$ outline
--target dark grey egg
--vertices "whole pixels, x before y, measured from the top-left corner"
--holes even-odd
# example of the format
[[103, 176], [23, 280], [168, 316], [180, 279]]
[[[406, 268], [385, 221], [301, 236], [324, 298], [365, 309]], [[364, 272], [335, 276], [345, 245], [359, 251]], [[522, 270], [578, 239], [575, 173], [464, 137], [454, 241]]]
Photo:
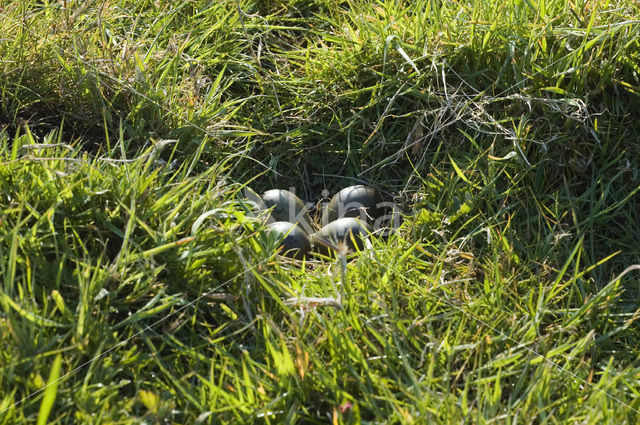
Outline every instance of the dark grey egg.
[[331, 200], [324, 210], [322, 217], [322, 224], [325, 225], [343, 217], [356, 217], [368, 223], [374, 223], [376, 219], [384, 214], [383, 210], [380, 205], [383, 201], [381, 196], [377, 190], [371, 187], [360, 185], [355, 185], [340, 190]]
[[310, 230], [309, 222], [311, 222], [308, 215], [308, 210], [303, 201], [290, 191], [279, 189], [273, 189], [266, 192], [261, 196], [267, 208], [273, 208], [271, 211], [271, 217], [276, 221], [285, 221], [293, 223], [300, 222], [304, 230]]
[[243, 196], [242, 201], [245, 205], [249, 211], [248, 212], [250, 216], [255, 217], [263, 217], [262, 223], [269, 224], [275, 222], [269, 215], [267, 212], [268, 209], [262, 198], [254, 191], [248, 187], [244, 187], [242, 191]]
[[268, 234], [278, 238], [278, 244], [282, 247], [281, 252], [288, 257], [297, 258], [301, 258], [310, 251], [311, 246], [309, 238], [306, 232], [298, 225], [293, 223], [282, 221], [278, 221], [271, 224], [267, 227]]
[[328, 255], [330, 248], [337, 247], [345, 243], [349, 251], [354, 251], [356, 247], [361, 250], [364, 245], [363, 240], [371, 231], [371, 226], [365, 222], [359, 219], [351, 217], [344, 217], [333, 221], [320, 229], [320, 230], [311, 236], [311, 240], [314, 250], [323, 254]]
[[266, 209], [267, 208], [262, 198], [253, 190], [249, 187], [244, 187], [242, 190], [243, 198], [257, 205], [262, 209]]

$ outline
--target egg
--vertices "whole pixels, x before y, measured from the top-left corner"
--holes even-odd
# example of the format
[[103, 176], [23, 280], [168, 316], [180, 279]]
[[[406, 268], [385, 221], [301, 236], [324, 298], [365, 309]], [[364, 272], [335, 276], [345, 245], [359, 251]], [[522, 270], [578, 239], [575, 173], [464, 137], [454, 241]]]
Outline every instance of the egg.
[[243, 196], [242, 199], [243, 204], [245, 204], [248, 210], [248, 215], [255, 218], [261, 217], [263, 218], [262, 222], [265, 224], [269, 224], [275, 222], [275, 221], [267, 212], [268, 209], [262, 198], [254, 191], [248, 187], [244, 187], [242, 191]]
[[282, 221], [277, 221], [267, 226], [267, 233], [272, 237], [277, 238], [280, 247], [283, 254], [289, 257], [296, 258], [301, 258], [310, 251], [311, 246], [309, 238], [306, 232], [298, 225], [290, 222]]
[[326, 225], [342, 217], [356, 217], [370, 224], [375, 222], [375, 220], [384, 214], [381, 204], [383, 201], [378, 191], [374, 188], [362, 185], [357, 185], [344, 188], [334, 195], [330, 202], [324, 209], [322, 216], [322, 224]]
[[280, 189], [272, 189], [263, 193], [262, 198], [267, 208], [272, 208], [271, 213], [271, 217], [276, 221], [284, 221], [292, 223], [300, 223], [303, 228], [307, 231], [311, 231], [310, 225], [311, 221], [308, 215], [308, 210], [302, 200], [293, 193], [289, 191]]
[[329, 248], [337, 248], [342, 244], [346, 244], [347, 248], [353, 252], [356, 248], [362, 249], [364, 245], [363, 240], [371, 231], [371, 226], [365, 222], [359, 219], [351, 217], [343, 217], [331, 222], [323, 227], [317, 232], [311, 235], [311, 240], [314, 250], [328, 256]]

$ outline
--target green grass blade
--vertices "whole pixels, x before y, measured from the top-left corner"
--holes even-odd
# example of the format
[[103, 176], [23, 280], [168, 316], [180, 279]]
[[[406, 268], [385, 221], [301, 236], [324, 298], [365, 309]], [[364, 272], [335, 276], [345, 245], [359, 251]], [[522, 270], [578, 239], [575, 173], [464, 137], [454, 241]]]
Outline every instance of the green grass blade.
[[54, 360], [44, 393], [37, 420], [37, 425], [46, 425], [51, 411], [54, 405], [57, 395], [62, 361], [62, 357], [59, 353]]

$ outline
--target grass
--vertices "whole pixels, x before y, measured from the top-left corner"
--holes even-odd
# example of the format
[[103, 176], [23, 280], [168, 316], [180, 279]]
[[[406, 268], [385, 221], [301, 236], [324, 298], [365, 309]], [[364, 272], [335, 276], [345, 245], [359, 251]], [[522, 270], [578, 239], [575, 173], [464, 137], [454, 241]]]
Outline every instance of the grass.
[[[479, 423], [637, 423], [640, 410], [638, 272], [633, 266], [640, 256], [639, 192], [640, 9], [627, 1], [457, 2], [227, 0], [214, 2], [55, 2], [28, 1], [0, 4], [0, 333], [0, 423]], [[392, 236], [347, 259], [292, 261], [281, 257], [239, 200], [242, 188], [292, 188], [307, 201], [320, 203], [323, 189], [331, 193], [357, 181], [378, 187], [402, 208], [403, 223]]]

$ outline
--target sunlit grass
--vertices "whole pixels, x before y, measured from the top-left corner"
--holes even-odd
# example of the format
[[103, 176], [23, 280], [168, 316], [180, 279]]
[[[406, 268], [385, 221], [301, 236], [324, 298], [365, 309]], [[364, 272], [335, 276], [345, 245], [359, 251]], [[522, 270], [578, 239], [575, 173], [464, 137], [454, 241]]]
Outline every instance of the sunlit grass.
[[[296, 1], [120, 2], [4, 2], [0, 7], [0, 312], [0, 423], [636, 423], [638, 419], [638, 271], [632, 267], [640, 256], [638, 137], [640, 97], [638, 7], [630, 2], [433, 2]], [[402, 225], [388, 238], [373, 239], [371, 248], [345, 259], [293, 261], [279, 256], [240, 201], [241, 189], [293, 188], [305, 201], [320, 203], [323, 192], [362, 182], [381, 188], [404, 212]]]

